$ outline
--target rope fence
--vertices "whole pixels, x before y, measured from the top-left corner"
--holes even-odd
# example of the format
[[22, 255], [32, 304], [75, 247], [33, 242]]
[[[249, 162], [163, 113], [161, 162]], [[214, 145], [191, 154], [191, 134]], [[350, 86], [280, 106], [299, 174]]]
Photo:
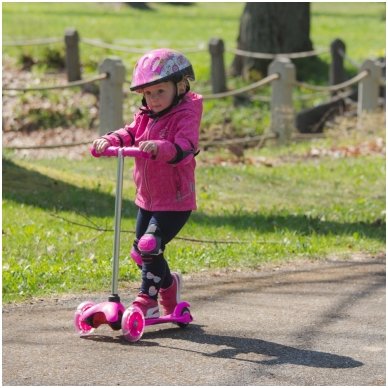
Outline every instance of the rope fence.
[[2, 47], [3, 46], [11, 47], [24, 46], [47, 45], [55, 43], [63, 43], [63, 38], [36, 38], [36, 39], [20, 41], [16, 41], [8, 42], [6, 41], [2, 43]]
[[278, 57], [285, 57], [291, 59], [307, 58], [308, 57], [320, 55], [330, 51], [327, 49], [321, 49], [304, 52], [290, 53], [270, 53], [252, 52], [239, 49], [228, 49], [227, 52], [237, 55], [251, 58], [262, 59], [267, 59], [272, 60]]
[[[39, 91], [62, 89], [84, 86], [85, 85], [94, 83], [108, 78], [110, 74], [104, 73], [97, 76], [84, 80], [69, 82], [65, 84], [61, 85], [26, 87], [3, 87], [2, 91], [16, 91], [20, 92]], [[273, 81], [279, 78], [279, 74], [272, 74], [262, 79], [244, 87], [226, 92], [214, 94], [204, 95], [202, 96], [204, 100], [215, 99], [219, 99], [239, 95], [256, 89], [269, 84]], [[347, 81], [337, 85], [327, 86], [319, 86], [297, 81], [295, 81], [293, 85], [303, 88], [318, 91], [323, 93], [326, 92], [333, 92], [342, 90], [357, 83], [368, 76], [368, 72], [365, 70]], [[262, 101], [266, 102], [270, 102], [270, 99], [266, 97], [262, 97]], [[125, 79], [125, 83], [129, 83], [131, 82]], [[381, 85], [386, 85], [383, 81]]]
[[[119, 51], [132, 54], [144, 54], [152, 49], [150, 48], [145, 49], [126, 47], [119, 45], [109, 43], [94, 39], [85, 38], [81, 38], [79, 42], [90, 45], [95, 47], [107, 49], [115, 51]], [[199, 48], [184, 48], [181, 50], [185, 53], [191, 53], [202, 52], [206, 51], [205, 48], [197, 47]], [[204, 46], [201, 43], [200, 46]]]
[[[330, 46], [333, 62], [330, 71], [330, 86], [319, 86], [297, 81], [295, 75], [295, 67], [291, 60], [329, 52], [329, 50], [316, 50], [300, 53], [273, 54], [252, 52], [235, 49], [227, 51], [240, 55], [263, 59], [273, 59], [268, 69], [268, 76], [247, 86], [233, 90], [227, 90], [226, 84], [223, 55], [225, 51], [223, 41], [214, 37], [208, 44], [211, 60], [211, 80], [213, 93], [202, 96], [204, 100], [228, 98], [243, 94], [265, 86], [271, 86], [271, 97], [257, 96], [252, 98], [270, 103], [271, 114], [270, 135], [222, 141], [205, 142], [204, 146], [216, 146], [257, 142], [261, 144], [270, 139], [275, 139], [280, 142], [285, 142], [292, 138], [295, 127], [295, 117], [292, 92], [294, 87], [298, 87], [322, 93], [337, 93], [335, 99], [348, 97], [353, 92], [345, 91], [358, 83], [358, 113], [375, 110], [378, 106], [379, 89], [384, 82], [381, 66], [375, 61], [367, 60], [361, 65], [358, 75], [348, 80], [344, 79], [342, 63], [345, 56], [345, 46], [343, 42], [337, 39]], [[68, 70], [68, 82], [62, 85], [19, 87], [3, 87], [3, 92], [19, 92], [40, 91], [78, 87], [98, 82], [100, 86], [99, 100], [100, 135], [113, 128], [120, 128], [123, 124], [123, 112], [124, 84], [130, 82], [125, 79], [126, 68], [120, 58], [107, 58], [99, 65], [99, 75], [81, 81], [78, 47], [79, 37], [77, 31], [68, 28], [65, 33], [66, 57], [66, 63]], [[82, 42], [106, 49], [121, 50], [130, 53], [142, 54], [148, 50], [113, 45], [92, 39], [83, 38]], [[57, 43], [64, 40], [57, 38], [45, 38], [26, 41], [8, 42], [3, 43], [4, 46], [12, 46], [37, 45]], [[73, 143], [41, 146], [21, 147], [9, 147], [13, 149], [23, 149], [69, 147], [80, 145], [86, 143]]]
[[342, 83], [336, 85], [326, 86], [321, 86], [313, 85], [306, 83], [295, 81], [294, 85], [304, 88], [317, 91], [328, 92], [334, 92], [342, 90], [358, 83], [362, 80], [367, 77], [369, 73], [368, 72], [367, 70], [363, 70], [358, 74], [354, 77]]
[[235, 139], [215, 140], [209, 141], [201, 141], [201, 145], [204, 149], [212, 147], [223, 147], [227, 146], [236, 145], [253, 144], [251, 143], [257, 144], [258, 149], [262, 147], [266, 141], [271, 140], [277, 140], [277, 134], [267, 134], [265, 135], [261, 135], [241, 138]]
[[109, 75], [106, 73], [104, 73], [89, 79], [70, 82], [67, 83], [62, 85], [42, 86], [32, 87], [3, 87], [3, 91], [17, 91], [21, 92], [38, 91], [52, 90], [59, 89], [63, 89], [83, 86], [85, 85], [94, 83], [108, 78]]
[[263, 79], [242, 88], [226, 92], [219, 93], [207, 95], [203, 95], [203, 99], [207, 100], [210, 99], [216, 99], [229, 97], [239, 95], [247, 92], [264, 86], [269, 84], [273, 81], [279, 78], [279, 74], [271, 74]]
[[24, 150], [45, 149], [50, 149], [65, 148], [69, 148], [78, 146], [91, 144], [91, 141], [85, 141], [83, 142], [63, 143], [59, 144], [45, 145], [24, 146], [13, 146], [5, 147], [5, 149], [14, 150]]
[[[283, 53], [275, 53], [255, 52], [234, 48], [228, 48], [225, 51], [235, 55], [252, 58], [273, 60], [277, 57], [285, 57], [291, 59], [307, 58], [308, 57], [329, 53], [330, 49], [321, 48], [305, 52]], [[78, 37], [77, 42], [100, 48], [124, 52], [132, 54], [143, 54], [153, 48], [146, 49], [142, 49], [134, 47], [127, 47], [102, 41], [97, 39], [87, 38], [82, 38]], [[6, 41], [1, 44], [8, 47], [43, 45], [49, 45], [55, 43], [63, 43], [65, 39], [58, 37], [51, 38], [38, 38], [30, 40], [10, 41]], [[204, 52], [206, 46], [204, 42], [199, 42], [198, 47], [190, 48], [184, 48], [180, 49], [182, 52], [187, 53]], [[349, 61], [354, 67], [358, 68], [361, 66], [356, 61], [349, 57], [343, 49], [339, 49], [338, 54]], [[78, 34], [75, 29], [67, 29], [67, 36]]]
[[343, 57], [345, 59], [353, 66], [358, 69], [361, 67], [361, 64], [360, 64], [347, 55], [343, 49], [341, 47], [338, 51], [339, 55]]
[[80, 40], [81, 42], [92, 46], [111, 50], [119, 51], [134, 54], [143, 54], [147, 52], [149, 50], [145, 49], [131, 48], [111, 44], [97, 40], [93, 39], [84, 38]]

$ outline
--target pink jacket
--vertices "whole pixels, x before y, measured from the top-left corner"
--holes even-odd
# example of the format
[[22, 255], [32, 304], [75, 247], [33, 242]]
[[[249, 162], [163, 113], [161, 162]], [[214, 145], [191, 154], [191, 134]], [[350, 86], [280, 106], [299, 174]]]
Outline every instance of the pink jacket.
[[199, 136], [199, 130], [202, 113], [202, 96], [189, 91], [178, 105], [159, 118], [153, 119], [140, 112], [136, 114], [132, 123], [116, 131], [103, 136], [112, 146], [138, 146], [140, 141], [151, 140], [157, 141], [158, 149], [157, 155], [152, 159], [136, 158], [133, 175], [137, 190], [135, 202], [141, 208], [151, 211], [184, 211], [196, 209], [195, 183], [195, 169], [196, 163], [194, 157], [197, 152]]

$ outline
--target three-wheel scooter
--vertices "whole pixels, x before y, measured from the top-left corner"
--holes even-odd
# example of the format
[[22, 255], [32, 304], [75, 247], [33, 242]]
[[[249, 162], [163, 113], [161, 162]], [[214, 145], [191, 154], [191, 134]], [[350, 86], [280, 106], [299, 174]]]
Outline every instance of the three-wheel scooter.
[[172, 313], [158, 318], [149, 318], [145, 319], [141, 310], [135, 306], [130, 306], [127, 310], [122, 303], [118, 294], [118, 284], [119, 262], [121, 219], [122, 195], [123, 179], [124, 157], [138, 157], [150, 159], [152, 154], [140, 150], [134, 147], [107, 147], [105, 151], [99, 154], [92, 148], [91, 152], [94, 157], [106, 156], [104, 157], [117, 157], [118, 161], [115, 206], [114, 241], [112, 267], [112, 292], [107, 301], [103, 302], [97, 304], [91, 301], [85, 301], [78, 306], [74, 317], [74, 326], [77, 333], [81, 336], [89, 335], [97, 328], [101, 325], [106, 324], [116, 331], [121, 329], [124, 336], [129, 342], [137, 342], [142, 336], [146, 326], [164, 323], [173, 323], [182, 328], [186, 327], [193, 319], [189, 310], [190, 304], [185, 301], [179, 302]]

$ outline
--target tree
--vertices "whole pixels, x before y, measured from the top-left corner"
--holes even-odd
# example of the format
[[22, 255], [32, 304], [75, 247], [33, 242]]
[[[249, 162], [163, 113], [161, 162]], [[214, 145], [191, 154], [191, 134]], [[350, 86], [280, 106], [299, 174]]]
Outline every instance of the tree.
[[151, 10], [151, 7], [145, 2], [126, 2], [125, 4], [130, 7], [133, 8], [141, 10]]
[[[237, 41], [237, 48], [244, 51], [267, 53], [285, 53], [311, 51], [313, 47], [310, 37], [310, 3], [288, 3], [250, 2], [245, 5], [240, 21], [239, 35]], [[233, 62], [231, 71], [234, 76], [241, 75], [247, 79], [259, 79], [266, 75], [268, 66], [271, 60], [265, 59], [259, 59], [236, 55]]]

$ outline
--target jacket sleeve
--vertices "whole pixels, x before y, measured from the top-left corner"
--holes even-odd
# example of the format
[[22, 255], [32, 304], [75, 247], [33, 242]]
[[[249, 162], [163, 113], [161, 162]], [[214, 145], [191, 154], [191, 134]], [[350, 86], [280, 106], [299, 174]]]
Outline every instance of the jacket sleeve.
[[177, 122], [177, 128], [173, 142], [165, 140], [157, 140], [156, 142], [158, 146], [158, 152], [155, 159], [159, 161], [164, 161], [168, 163], [177, 165], [180, 164], [185, 164], [190, 162], [198, 152], [199, 130], [202, 112], [181, 112], [185, 114], [180, 116]]
[[135, 133], [141, 118], [139, 115], [136, 115], [133, 122], [115, 131], [109, 132], [105, 135], [101, 137], [105, 139], [113, 146], [117, 146], [121, 147], [134, 145], [135, 141]]

